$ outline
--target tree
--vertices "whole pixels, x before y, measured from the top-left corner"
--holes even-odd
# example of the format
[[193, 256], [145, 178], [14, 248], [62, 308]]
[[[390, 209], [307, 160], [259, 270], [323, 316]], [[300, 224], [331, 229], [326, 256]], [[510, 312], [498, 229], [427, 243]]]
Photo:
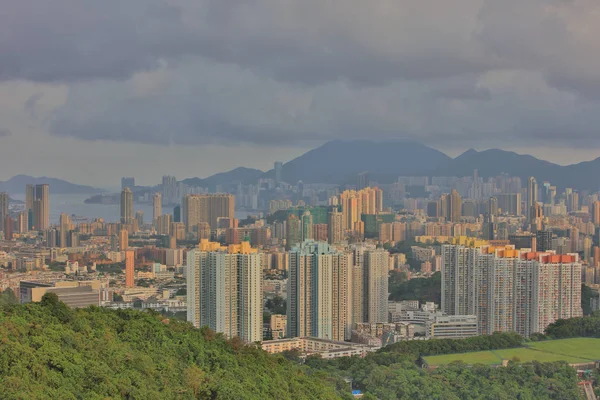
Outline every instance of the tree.
[[265, 303], [265, 307], [273, 314], [281, 314], [285, 315], [286, 313], [286, 300], [280, 296], [276, 296], [271, 299], [267, 299]]
[[13, 290], [9, 288], [8, 288], [2, 292], [0, 292], [0, 307], [4, 306], [11, 305], [19, 304], [19, 300], [15, 295]]

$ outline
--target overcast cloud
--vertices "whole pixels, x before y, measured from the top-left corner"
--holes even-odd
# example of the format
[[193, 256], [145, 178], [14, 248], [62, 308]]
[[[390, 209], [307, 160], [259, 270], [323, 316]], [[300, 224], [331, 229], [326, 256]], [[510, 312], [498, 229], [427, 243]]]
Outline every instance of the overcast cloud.
[[[600, 3], [595, 0], [456, 0], [448, 3], [437, 0], [169, 0], [9, 0], [3, 4], [0, 16], [0, 156], [9, 165], [3, 174], [40, 169], [35, 160], [44, 158], [51, 147], [59, 160], [77, 153], [76, 160], [105, 175], [123, 173], [160, 174], [159, 169], [202, 176], [240, 164], [266, 168], [277, 158], [285, 160], [325, 141], [338, 138], [413, 139], [453, 153], [470, 147], [483, 148], [499, 146], [565, 163], [593, 157], [600, 146], [600, 62]], [[178, 161], [157, 160], [147, 154], [171, 154], [184, 148], [200, 155], [192, 168], [174, 165]], [[117, 149], [139, 144], [146, 152], [117, 159], [108, 167], [96, 153], [122, 154]], [[52, 173], [82, 181], [82, 175], [58, 166], [49, 166]], [[25, 166], [13, 157], [24, 148], [36, 157]], [[209, 149], [221, 151], [219, 161], [201, 155]], [[246, 157], [229, 158], [247, 149]], [[97, 174], [91, 179], [106, 182]]]

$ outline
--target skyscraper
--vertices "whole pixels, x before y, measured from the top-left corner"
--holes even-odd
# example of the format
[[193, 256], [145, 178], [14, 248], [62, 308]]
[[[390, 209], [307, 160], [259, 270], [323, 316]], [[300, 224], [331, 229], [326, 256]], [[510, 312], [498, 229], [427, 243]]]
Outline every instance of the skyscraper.
[[364, 266], [365, 270], [364, 274], [365, 298], [365, 311], [364, 322], [375, 323], [383, 323], [388, 322], [388, 284], [389, 262], [389, 252], [382, 249], [373, 249], [365, 252], [364, 257]]
[[343, 222], [343, 218], [342, 214], [336, 208], [328, 213], [328, 240], [329, 244], [337, 244], [344, 240]]
[[462, 206], [461, 197], [459, 193], [454, 189], [453, 189], [448, 197], [449, 203], [448, 209], [449, 213], [449, 220], [454, 223], [459, 223], [461, 218]]
[[187, 296], [188, 312], [187, 319], [196, 327], [206, 326], [231, 338], [237, 336], [247, 342], [262, 341], [263, 298], [262, 291], [262, 255], [255, 249], [251, 248], [248, 242], [224, 247], [217, 243], [201, 240], [199, 248], [188, 252], [187, 265]]
[[11, 216], [7, 215], [4, 220], [4, 239], [9, 241], [12, 240], [13, 236], [13, 222], [14, 222]]
[[325, 339], [342, 340], [349, 338], [352, 324], [351, 316], [352, 282], [352, 254], [334, 251], [326, 242], [307, 241], [294, 248], [289, 253], [289, 267], [287, 313], [288, 319], [287, 328], [289, 337], [312, 336]]
[[488, 203], [488, 213], [492, 216], [497, 216], [498, 214], [498, 207], [499, 209], [498, 199], [495, 197], [490, 197]]
[[295, 214], [289, 214], [286, 220], [286, 249], [289, 250], [293, 247], [297, 246], [302, 240], [302, 223]]
[[125, 278], [126, 288], [130, 288], [134, 287], [135, 254], [134, 250], [126, 250], [125, 253], [126, 269], [125, 274]]
[[597, 200], [593, 202], [592, 215], [592, 221], [596, 226], [600, 226], [600, 201]]
[[527, 196], [527, 214], [529, 221], [531, 218], [532, 208], [538, 201], [538, 187], [536, 179], [533, 176], [528, 179]]
[[177, 181], [176, 177], [172, 176], [163, 176], [162, 181], [162, 200], [166, 205], [170, 204], [179, 203], [180, 199], [177, 195]]
[[125, 229], [121, 229], [119, 235], [119, 251], [124, 252], [122, 251], [126, 251], [129, 247], [128, 240], [128, 231]]
[[279, 161], [276, 161], [274, 164], [275, 182], [278, 183], [282, 182], [282, 173], [283, 163]]
[[69, 216], [65, 213], [61, 213], [59, 220], [59, 244], [61, 248], [69, 247], [68, 242], [69, 237], [71, 229], [71, 220]]
[[227, 218], [233, 221], [235, 214], [235, 199], [233, 195], [229, 194], [218, 193], [216, 194], [196, 194], [184, 196], [182, 205], [183, 221], [186, 226], [187, 232], [192, 232], [200, 222], [207, 222], [213, 230], [218, 228], [217, 222], [219, 218]]
[[130, 188], [126, 187], [121, 194], [121, 224], [130, 226], [133, 222], [134, 215], [133, 208], [133, 194]]
[[162, 195], [159, 193], [155, 193], [153, 197], [153, 222], [155, 225], [157, 220], [162, 214]]
[[308, 210], [303, 213], [301, 221], [302, 223], [302, 241], [306, 240], [313, 239], [313, 219], [311, 214]]
[[135, 212], [135, 219], [137, 223], [138, 228], [141, 228], [144, 224], [144, 215], [143, 211], [139, 210]]
[[40, 230], [45, 230], [50, 227], [49, 204], [49, 184], [43, 184], [41, 185], [35, 185], [33, 191], [34, 191], [33, 204], [33, 213], [34, 223], [35, 229]]
[[1, 194], [0, 192], [0, 229], [4, 231], [4, 222], [6, 218], [9, 214], [9, 197], [7, 193], [6, 192], [2, 192]]

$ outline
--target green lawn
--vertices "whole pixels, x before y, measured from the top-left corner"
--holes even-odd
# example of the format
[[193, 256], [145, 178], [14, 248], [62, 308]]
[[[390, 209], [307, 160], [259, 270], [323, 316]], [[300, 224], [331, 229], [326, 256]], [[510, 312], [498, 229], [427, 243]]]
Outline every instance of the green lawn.
[[594, 338], [577, 338], [573, 339], [566, 339], [531, 343], [527, 346], [532, 348], [550, 353], [568, 355], [594, 361], [596, 360], [600, 360], [600, 339]]
[[475, 352], [452, 354], [433, 356], [425, 357], [425, 359], [429, 365], [434, 366], [445, 365], [455, 361], [461, 361], [467, 364], [484, 364], [488, 365], [499, 364], [503, 361], [499, 357], [495, 355], [490, 351], [481, 351], [479, 352]]
[[481, 364], [492, 365], [501, 363], [503, 358], [510, 360], [517, 356], [520, 362], [538, 361], [542, 362], [565, 361], [572, 364], [581, 363], [585, 363], [591, 361], [600, 360], [600, 339], [590, 338], [577, 338], [528, 343], [525, 347], [491, 351], [485, 351], [443, 355], [424, 357], [429, 365], [434, 366], [446, 365], [454, 361], [461, 361], [467, 364]]
[[494, 350], [498, 355], [504, 359], [512, 360], [516, 356], [519, 360], [519, 362], [526, 362], [533, 361], [546, 362], [565, 361], [572, 364], [588, 362], [587, 360], [568, 355], [562, 355], [524, 348], [516, 348], [516, 349]]

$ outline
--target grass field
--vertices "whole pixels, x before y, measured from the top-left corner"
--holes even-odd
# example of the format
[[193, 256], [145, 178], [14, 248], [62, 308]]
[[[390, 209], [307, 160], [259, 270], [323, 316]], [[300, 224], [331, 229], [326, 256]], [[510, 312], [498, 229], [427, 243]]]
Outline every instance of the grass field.
[[481, 351], [479, 352], [474, 352], [454, 354], [442, 355], [425, 357], [425, 359], [429, 365], [434, 366], [445, 365], [455, 361], [461, 361], [467, 364], [481, 364], [490, 365], [499, 364], [503, 361], [499, 357], [495, 355], [490, 351]]
[[510, 360], [517, 356], [520, 362], [537, 361], [543, 362], [564, 361], [574, 364], [579, 363], [583, 363], [596, 360], [600, 360], [600, 339], [588, 338], [578, 338], [574, 339], [568, 339], [528, 343], [526, 347], [491, 351], [485, 351], [424, 357], [428, 364], [432, 366], [446, 365], [454, 361], [461, 361], [467, 364], [481, 364], [492, 365], [502, 363], [503, 358]]
[[583, 358], [587, 360], [600, 360], [600, 339], [592, 338], [577, 338], [573, 339], [567, 339], [530, 343], [528, 347], [551, 353], [570, 355], [576, 357]]

